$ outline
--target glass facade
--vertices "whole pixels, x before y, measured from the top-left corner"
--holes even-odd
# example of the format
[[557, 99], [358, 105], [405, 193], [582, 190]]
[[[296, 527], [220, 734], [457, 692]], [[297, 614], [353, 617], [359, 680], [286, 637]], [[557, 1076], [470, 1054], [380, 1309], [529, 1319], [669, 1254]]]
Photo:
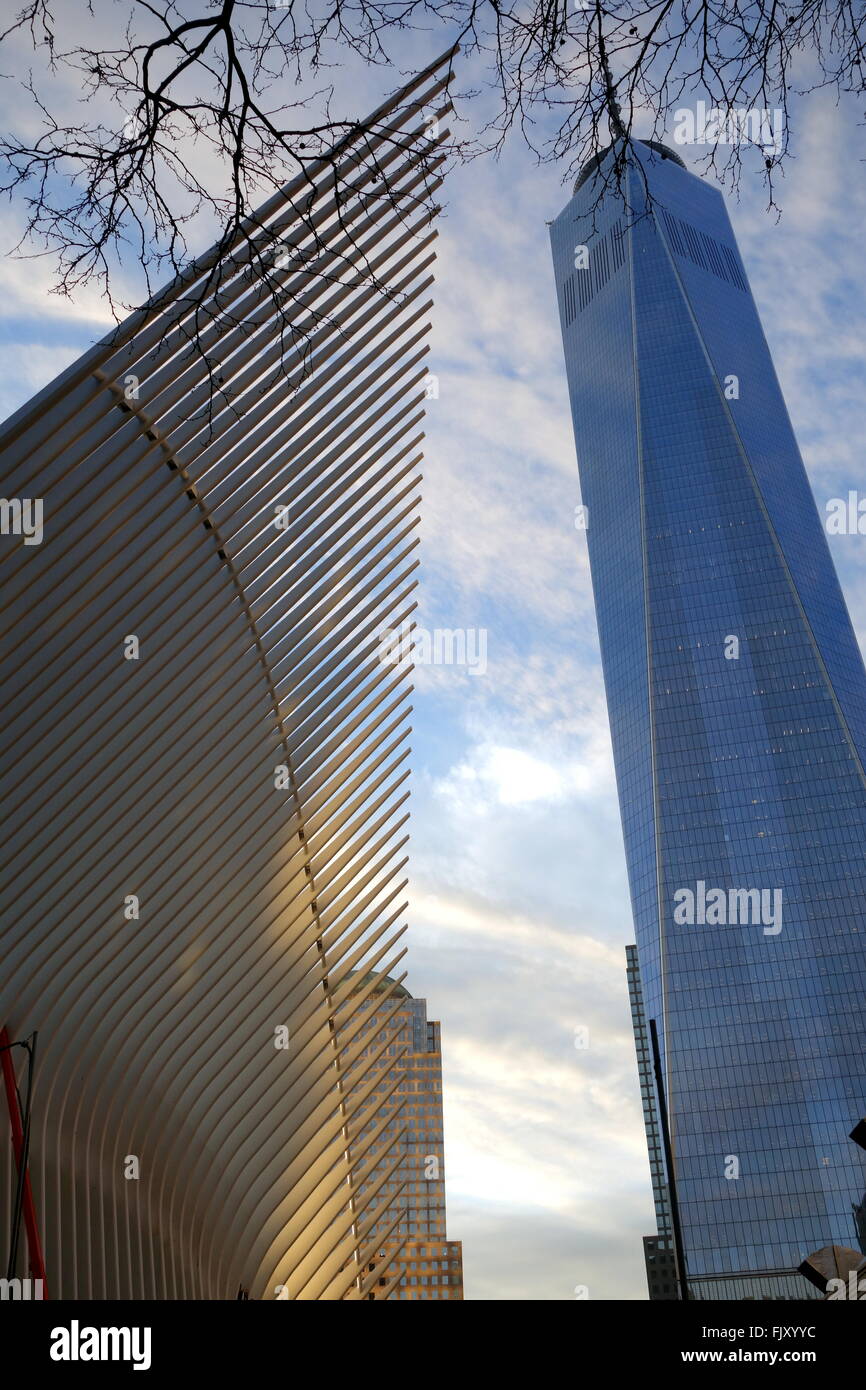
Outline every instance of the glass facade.
[[721, 195], [668, 152], [634, 144], [621, 195], [605, 177], [612, 156], [589, 173], [550, 230], [632, 900], [643, 1005], [660, 1034], [688, 1279], [695, 1298], [809, 1297], [813, 1290], [795, 1271], [807, 1253], [831, 1242], [863, 1249], [858, 1211], [866, 1193], [866, 1156], [847, 1136], [866, 1108], [866, 674]]
[[[415, 998], [399, 983], [387, 997], [384, 986], [394, 983], [386, 976], [382, 984], [362, 1006], [364, 1017], [357, 1035], [362, 1047], [355, 1060], [344, 1067], [346, 1075], [368, 1064], [373, 1078], [369, 1100], [360, 1105], [357, 1116], [345, 1129], [352, 1148], [359, 1148], [385, 1123], [366, 1155], [367, 1164], [356, 1190], [374, 1216], [368, 1235], [381, 1240], [380, 1259], [395, 1256], [394, 1264], [399, 1267], [399, 1282], [382, 1296], [395, 1300], [463, 1300], [462, 1244], [447, 1238], [446, 1228], [441, 1036], [440, 1023], [428, 1020], [426, 1000]], [[383, 1265], [384, 1275], [376, 1282], [384, 1290], [394, 1280], [394, 1265]], [[375, 1272], [375, 1261], [366, 1272]]]

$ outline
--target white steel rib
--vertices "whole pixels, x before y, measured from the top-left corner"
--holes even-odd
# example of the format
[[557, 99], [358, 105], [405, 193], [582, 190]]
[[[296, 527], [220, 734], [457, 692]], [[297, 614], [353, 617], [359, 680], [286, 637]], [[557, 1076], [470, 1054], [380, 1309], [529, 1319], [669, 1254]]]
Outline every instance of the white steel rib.
[[[0, 1021], [17, 1040], [39, 1031], [29, 1164], [51, 1298], [285, 1298], [306, 1300], [384, 1297], [390, 1288], [366, 1276], [377, 1189], [357, 1190], [382, 1155], [378, 1128], [347, 1149], [350, 1121], [382, 1078], [359, 1030], [365, 999], [385, 975], [399, 983], [406, 881], [409, 673], [379, 660], [379, 633], [413, 619], [426, 354], [435, 239], [430, 198], [441, 180], [452, 49], [381, 107], [366, 124], [264, 206], [231, 246], [215, 248], [18, 411], [0, 430], [0, 493], [43, 501], [43, 541], [0, 536], [2, 911]], [[0, 1239], [5, 1263], [16, 1178], [9, 1141], [0, 1144]], [[260, 269], [277, 241], [285, 269]]]

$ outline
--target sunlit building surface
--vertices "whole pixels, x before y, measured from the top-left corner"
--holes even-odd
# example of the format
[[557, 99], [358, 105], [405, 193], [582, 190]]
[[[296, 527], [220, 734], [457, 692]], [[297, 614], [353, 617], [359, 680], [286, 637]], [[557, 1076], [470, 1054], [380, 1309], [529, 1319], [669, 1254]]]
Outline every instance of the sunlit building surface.
[[[807, 1253], [829, 1243], [857, 1246], [856, 1211], [866, 1189], [866, 1157], [847, 1137], [866, 1102], [866, 675], [722, 197], [668, 149], [632, 142], [620, 192], [611, 176], [612, 151], [590, 162], [550, 233], [637, 942], [634, 976], [639, 979], [646, 1021], [657, 1021], [689, 1291], [694, 1298], [808, 1298], [815, 1292], [796, 1270]], [[797, 285], [780, 281], [779, 292], [796, 296]], [[652, 1164], [659, 1165], [658, 1144], [650, 1132]]]
[[365, 1046], [354, 1066], [359, 1067], [374, 1058], [375, 1080], [366, 1114], [363, 1105], [347, 1127], [351, 1145], [376, 1137], [371, 1153], [375, 1155], [361, 1185], [361, 1195], [368, 1195], [368, 1210], [375, 1216], [369, 1233], [380, 1240], [378, 1254], [369, 1264], [368, 1275], [387, 1268], [390, 1278], [380, 1271], [374, 1295], [394, 1299], [463, 1299], [462, 1244], [446, 1237], [444, 1135], [442, 1097], [442, 1060], [439, 1022], [428, 1021], [426, 1000], [413, 998], [402, 984], [388, 980], [378, 985], [365, 1007], [365, 1017], [359, 1031]]

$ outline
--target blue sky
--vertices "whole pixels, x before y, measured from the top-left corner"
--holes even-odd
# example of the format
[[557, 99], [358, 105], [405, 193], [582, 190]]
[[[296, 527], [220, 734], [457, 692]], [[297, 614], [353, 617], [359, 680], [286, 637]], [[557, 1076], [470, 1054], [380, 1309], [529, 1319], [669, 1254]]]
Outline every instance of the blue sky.
[[[449, 666], [419, 669], [414, 713], [413, 881], [408, 985], [443, 1024], [449, 1235], [463, 1240], [467, 1298], [569, 1300], [581, 1284], [593, 1299], [646, 1297], [640, 1238], [654, 1226], [626, 988], [624, 946], [633, 939], [584, 534], [574, 528], [574, 506], [580, 501], [546, 228], [568, 197], [555, 167], [538, 168], [516, 138], [501, 156], [450, 174], [440, 232], [431, 368], [439, 378], [439, 399], [429, 403], [422, 530], [421, 626], [488, 630], [488, 665], [484, 676]], [[856, 110], [824, 92], [794, 106], [793, 154], [778, 192], [782, 220], [768, 213], [757, 160], [728, 207], [818, 503], [865, 488], [862, 229], [866, 221], [862, 134]], [[102, 334], [109, 316], [95, 291], [71, 303], [50, 296], [50, 264], [5, 261], [0, 272], [0, 415], [5, 416]], [[866, 634], [866, 537], [840, 536], [830, 541], [861, 644]], [[382, 70], [357, 76], [369, 108], [399, 82], [399, 76]], [[0, 232], [8, 247], [21, 209], [0, 207]], [[589, 1049], [574, 1047], [575, 1028], [589, 1027]], [[679, 149], [691, 168], [701, 151]]]

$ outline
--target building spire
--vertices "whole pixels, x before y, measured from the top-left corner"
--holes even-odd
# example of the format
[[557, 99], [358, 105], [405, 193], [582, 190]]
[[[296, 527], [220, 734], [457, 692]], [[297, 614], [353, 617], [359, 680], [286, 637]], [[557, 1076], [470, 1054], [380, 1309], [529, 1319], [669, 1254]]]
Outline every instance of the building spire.
[[599, 8], [598, 13], [598, 35], [600, 63], [605, 84], [605, 100], [610, 123], [613, 142], [620, 139], [627, 144], [629, 139], [628, 133], [623, 123], [621, 111], [608, 59], [601, 21], [601, 12]]

